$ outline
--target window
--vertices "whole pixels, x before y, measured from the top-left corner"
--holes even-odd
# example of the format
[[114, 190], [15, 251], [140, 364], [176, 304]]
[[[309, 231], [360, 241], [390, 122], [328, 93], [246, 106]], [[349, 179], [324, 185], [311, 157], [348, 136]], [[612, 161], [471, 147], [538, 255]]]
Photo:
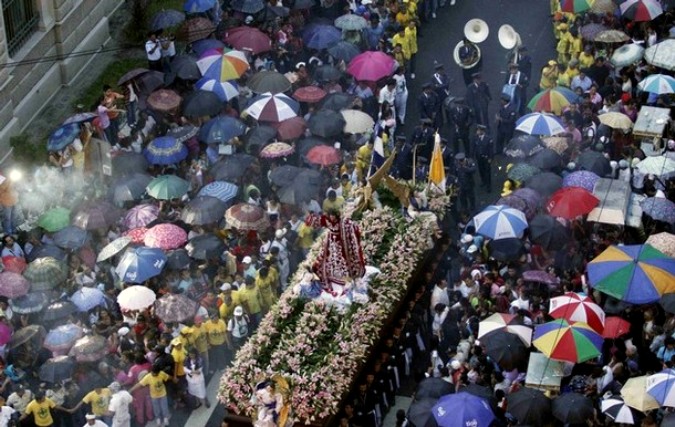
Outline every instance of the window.
[[39, 19], [39, 15], [34, 2], [36, 0], [2, 0], [2, 9], [4, 21], [4, 27], [7, 40], [8, 49], [10, 57], [17, 52], [28, 39], [37, 29]]

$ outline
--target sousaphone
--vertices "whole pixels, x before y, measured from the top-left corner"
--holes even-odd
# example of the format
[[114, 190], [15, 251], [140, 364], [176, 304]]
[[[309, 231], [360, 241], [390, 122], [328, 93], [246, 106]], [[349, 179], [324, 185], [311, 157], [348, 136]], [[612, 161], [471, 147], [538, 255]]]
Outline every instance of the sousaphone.
[[460, 56], [460, 52], [465, 45], [464, 39], [455, 46], [453, 53], [453, 57], [455, 61], [461, 68], [466, 69], [474, 67], [481, 60], [481, 52], [477, 44], [486, 40], [489, 34], [489, 28], [486, 22], [480, 19], [472, 19], [465, 24], [464, 31], [465, 39], [469, 41], [468, 47], [469, 51], [468, 55], [465, 54], [463, 58]]
[[521, 39], [519, 35], [512, 26], [506, 24], [501, 26], [498, 32], [498, 39], [501, 46], [506, 49], [510, 50], [520, 46], [522, 44]]

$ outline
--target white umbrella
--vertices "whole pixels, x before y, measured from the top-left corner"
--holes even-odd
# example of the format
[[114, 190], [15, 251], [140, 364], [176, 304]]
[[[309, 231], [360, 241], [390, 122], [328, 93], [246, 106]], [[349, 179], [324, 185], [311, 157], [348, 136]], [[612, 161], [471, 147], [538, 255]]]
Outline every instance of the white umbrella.
[[652, 157], [648, 157], [638, 163], [636, 167], [641, 173], [646, 174], [652, 174], [658, 176], [663, 176], [675, 172], [675, 161], [665, 157], [661, 156], [654, 156]]
[[611, 58], [611, 62], [618, 67], [622, 67], [630, 65], [638, 61], [643, 57], [645, 50], [640, 44], [630, 43], [622, 46], [616, 50], [614, 52]]
[[129, 310], [133, 311], [142, 310], [152, 305], [156, 299], [155, 293], [150, 289], [144, 286], [134, 285], [125, 289], [118, 295], [117, 300], [118, 303], [123, 310]]
[[647, 62], [658, 67], [670, 70], [675, 70], [675, 39], [667, 39], [646, 49], [644, 57]]
[[374, 125], [374, 122], [371, 116], [359, 110], [348, 109], [340, 111], [345, 121], [344, 132], [352, 134], [365, 133], [373, 129]]
[[490, 205], [473, 218], [476, 232], [489, 238], [494, 240], [508, 238], [521, 238], [525, 229], [528, 227], [527, 220], [524, 213], [516, 209], [502, 205]]
[[636, 424], [641, 417], [640, 412], [630, 407], [618, 396], [611, 396], [613, 397], [601, 401], [601, 411], [616, 423], [631, 424]]
[[648, 76], [638, 84], [638, 88], [643, 91], [658, 94], [668, 94], [675, 93], [675, 79], [671, 76], [666, 75], [662, 74], [654, 74]]
[[651, 396], [662, 406], [675, 407], [675, 370], [670, 369], [666, 369], [658, 373], [650, 376], [646, 379], [646, 391]]

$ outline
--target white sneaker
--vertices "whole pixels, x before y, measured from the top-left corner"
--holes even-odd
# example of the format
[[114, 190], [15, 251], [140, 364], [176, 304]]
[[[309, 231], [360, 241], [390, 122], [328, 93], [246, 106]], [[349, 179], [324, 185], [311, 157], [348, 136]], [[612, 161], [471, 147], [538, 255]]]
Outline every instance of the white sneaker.
[[453, 6], [455, 5], [456, 1], [457, 0], [451, 0], [451, 1], [450, 5]]
[[432, 13], [432, 18], [435, 19], [436, 19], [436, 13]]
[[415, 73], [411, 73], [411, 74], [410, 76], [413, 81], [415, 78]]
[[167, 418], [165, 418], [163, 422], [164, 427], [165, 426], [169, 426], [169, 419]]

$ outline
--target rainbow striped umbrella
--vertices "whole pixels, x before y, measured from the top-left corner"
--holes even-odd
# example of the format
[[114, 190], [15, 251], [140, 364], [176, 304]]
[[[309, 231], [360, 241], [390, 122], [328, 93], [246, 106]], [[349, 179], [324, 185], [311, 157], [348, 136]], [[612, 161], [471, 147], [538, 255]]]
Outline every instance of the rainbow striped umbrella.
[[623, 301], [634, 304], [642, 304], [651, 303], [659, 300], [662, 294], [675, 292], [675, 259], [667, 256], [650, 245], [638, 245], [610, 246], [588, 264], [588, 276], [591, 286], [600, 291]]
[[223, 82], [224, 81], [238, 79], [249, 67], [248, 61], [244, 53], [239, 51], [233, 50], [222, 52], [216, 49], [210, 49], [204, 53], [197, 62], [198, 67], [203, 76]]
[[564, 87], [556, 87], [551, 89], [547, 89], [536, 94], [529, 102], [527, 106], [533, 111], [544, 112], [551, 112], [560, 115], [563, 109], [571, 103], [576, 102], [578, 97], [572, 90]]
[[601, 354], [600, 350], [603, 342], [603, 337], [587, 324], [582, 322], [569, 322], [564, 319], [558, 319], [553, 321], [545, 323], [536, 327], [533, 339], [533, 345], [548, 357], [555, 360], [566, 361], [574, 363], [580, 363], [595, 358]]
[[562, 0], [560, 3], [561, 10], [564, 12], [575, 13], [580, 13], [590, 9], [594, 1], [592, 0]]

